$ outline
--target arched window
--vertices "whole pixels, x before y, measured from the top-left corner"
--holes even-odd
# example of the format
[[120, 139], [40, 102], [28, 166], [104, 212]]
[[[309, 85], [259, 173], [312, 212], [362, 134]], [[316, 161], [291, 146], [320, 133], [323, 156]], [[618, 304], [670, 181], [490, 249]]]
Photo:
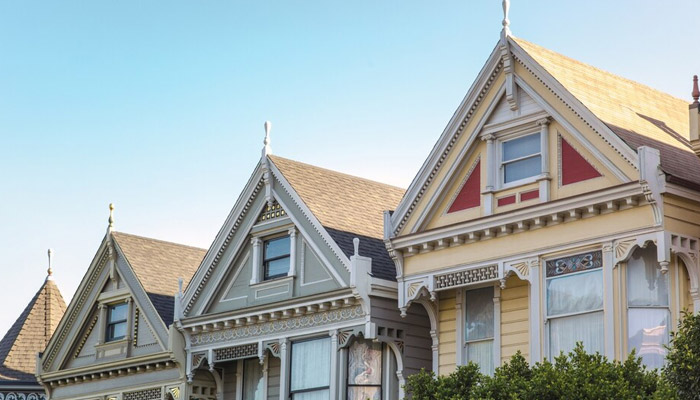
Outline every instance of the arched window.
[[663, 366], [666, 353], [664, 345], [668, 345], [670, 316], [669, 301], [669, 289], [668, 278], [666, 274], [662, 274], [658, 265], [656, 246], [650, 245], [645, 248], [637, 248], [627, 262], [628, 349], [630, 353], [634, 348], [647, 367], [658, 368]]

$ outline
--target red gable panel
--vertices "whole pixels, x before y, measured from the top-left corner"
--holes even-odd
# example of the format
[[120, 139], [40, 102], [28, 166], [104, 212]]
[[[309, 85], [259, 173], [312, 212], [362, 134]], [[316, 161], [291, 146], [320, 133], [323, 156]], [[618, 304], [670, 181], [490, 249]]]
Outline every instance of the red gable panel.
[[570, 184], [594, 178], [602, 176], [599, 172], [564, 139], [560, 137], [561, 145], [561, 181], [562, 185]]
[[473, 169], [451, 205], [448, 211], [450, 213], [480, 206], [480, 162], [479, 160]]

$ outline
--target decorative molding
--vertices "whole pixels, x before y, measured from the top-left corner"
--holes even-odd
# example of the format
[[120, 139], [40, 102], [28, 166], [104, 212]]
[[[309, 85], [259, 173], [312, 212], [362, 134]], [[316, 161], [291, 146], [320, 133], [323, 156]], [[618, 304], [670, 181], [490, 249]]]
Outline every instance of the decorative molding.
[[0, 400], [46, 400], [46, 396], [42, 393], [34, 393], [12, 392], [0, 392]]
[[280, 204], [274, 199], [271, 204], [267, 204], [259, 216], [257, 222], [260, 223], [269, 221], [278, 218], [285, 217], [286, 213]]
[[90, 324], [86, 332], [80, 342], [74, 354], [74, 358], [78, 358], [88, 338], [92, 332], [98, 320], [99, 315], [95, 315]]
[[179, 400], [180, 398], [180, 388], [178, 387], [172, 387], [168, 389], [168, 391], [173, 398], [175, 400]]
[[204, 332], [191, 335], [191, 344], [198, 345], [216, 343], [238, 339], [261, 336], [268, 334], [284, 332], [297, 329], [319, 326], [338, 322], [342, 322], [363, 317], [364, 313], [361, 305], [353, 305], [353, 306], [332, 310], [304, 315], [283, 320], [278, 320], [227, 329], [211, 332]]
[[218, 362], [221, 361], [227, 361], [240, 359], [253, 357], [258, 356], [258, 343], [249, 344], [229, 347], [217, 349], [214, 349], [214, 361]]
[[494, 280], [499, 278], [498, 267], [497, 265], [490, 265], [477, 268], [457, 271], [446, 274], [438, 275], [434, 276], [435, 282], [435, 290], [445, 289], [449, 288], [465, 286], [472, 283], [480, 282], [490, 280]]
[[67, 377], [53, 378], [44, 378], [43, 382], [53, 388], [54, 387], [75, 384], [80, 384], [86, 382], [95, 382], [101, 380], [137, 374], [141, 374], [154, 371], [173, 368], [177, 366], [177, 363], [170, 361], [159, 361], [145, 362], [136, 366], [108, 368], [99, 372], [89, 372], [81, 373]]
[[280, 353], [281, 347], [279, 341], [272, 341], [270, 342], [265, 344], [265, 349], [269, 350], [272, 355], [277, 358], [280, 358]]
[[628, 240], [616, 241], [613, 246], [615, 254], [616, 263], [622, 260], [626, 259], [630, 252], [634, 247], [637, 241], [636, 239], [626, 239]]
[[155, 388], [151, 389], [142, 390], [134, 392], [124, 393], [122, 399], [125, 400], [157, 400], [161, 399], [163, 395], [162, 388]]
[[568, 256], [546, 261], [546, 278], [565, 275], [571, 273], [583, 271], [592, 269], [601, 268], [603, 265], [602, 251], [599, 250]]

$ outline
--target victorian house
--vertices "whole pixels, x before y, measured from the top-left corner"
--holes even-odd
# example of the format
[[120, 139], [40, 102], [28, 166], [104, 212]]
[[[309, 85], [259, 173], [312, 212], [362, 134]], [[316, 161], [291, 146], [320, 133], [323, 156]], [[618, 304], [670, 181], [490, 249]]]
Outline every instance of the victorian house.
[[403, 398], [402, 388], [406, 376], [431, 366], [430, 320], [426, 309], [412, 308], [403, 319], [397, 307], [396, 270], [383, 241], [383, 211], [395, 208], [404, 193], [402, 189], [271, 155], [267, 137], [265, 149], [247, 184], [187, 289], [177, 300], [176, 325], [184, 336], [187, 361], [186, 374], [191, 390], [189, 399], [268, 400], [335, 399], [354, 400]]
[[113, 231], [111, 214], [107, 233], [47, 347], [37, 362], [37, 375], [49, 399], [130, 400], [180, 399], [187, 389], [184, 380], [185, 355], [182, 335], [172, 327], [174, 311], [174, 296], [178, 291], [178, 278], [181, 286], [187, 283], [203, 258], [206, 250]]
[[57, 326], [66, 308], [64, 300], [52, 276], [51, 259], [52, 251], [49, 249], [49, 265], [48, 274], [43, 284], [5, 335], [0, 342], [0, 400], [45, 400], [44, 388], [37, 381], [35, 377], [37, 354], [43, 350]]
[[693, 104], [569, 58], [510, 35], [506, 17], [502, 37], [395, 211], [385, 216], [385, 236], [398, 270], [399, 307], [404, 315], [421, 308], [430, 314], [433, 369], [443, 375], [472, 360], [488, 373], [519, 350], [532, 363], [570, 351], [579, 340], [589, 352], [599, 352], [612, 359], [624, 359], [634, 348], [647, 366], [662, 367], [671, 328], [675, 327], [684, 309], [700, 311], [698, 251], [700, 232], [700, 148], [697, 79], [693, 93]]

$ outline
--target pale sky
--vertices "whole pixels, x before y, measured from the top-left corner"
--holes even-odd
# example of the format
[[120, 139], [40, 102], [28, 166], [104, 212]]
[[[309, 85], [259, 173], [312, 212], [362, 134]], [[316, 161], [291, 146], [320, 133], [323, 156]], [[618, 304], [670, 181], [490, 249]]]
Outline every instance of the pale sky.
[[[46, 274], [46, 248], [55, 248], [54, 277], [68, 302], [93, 258], [107, 226], [108, 203], [115, 202], [115, 230], [208, 248], [260, 157], [264, 120], [272, 120], [272, 149], [277, 155], [405, 187], [410, 183], [499, 38], [502, 17], [500, 0], [425, 1], [278, 1], [256, 2], [220, 1], [77, 1], [45, 2], [0, 0], [0, 275], [3, 288], [1, 292], [0, 335], [8, 329], [43, 282]], [[690, 101], [691, 75], [700, 73], [700, 52], [697, 45], [700, 5], [697, 1], [619, 0], [571, 1], [513, 0], [510, 17], [514, 35]]]

